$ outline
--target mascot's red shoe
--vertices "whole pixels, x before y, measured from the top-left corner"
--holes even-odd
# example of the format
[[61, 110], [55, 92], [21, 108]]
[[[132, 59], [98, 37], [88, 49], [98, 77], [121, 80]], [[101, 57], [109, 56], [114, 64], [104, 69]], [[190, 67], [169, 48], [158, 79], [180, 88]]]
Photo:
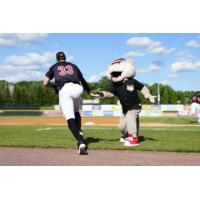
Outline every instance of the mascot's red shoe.
[[130, 136], [132, 137], [129, 136], [129, 137], [125, 139], [124, 146], [139, 146], [140, 144], [138, 138], [139, 137], [134, 137]]

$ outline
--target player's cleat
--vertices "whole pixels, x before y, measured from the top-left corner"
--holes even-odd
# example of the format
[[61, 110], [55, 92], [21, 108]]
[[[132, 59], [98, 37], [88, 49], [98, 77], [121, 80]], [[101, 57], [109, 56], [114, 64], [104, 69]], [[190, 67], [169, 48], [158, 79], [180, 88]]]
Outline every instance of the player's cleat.
[[125, 138], [129, 137], [128, 136], [128, 132], [124, 132], [126, 133], [123, 133], [119, 141], [123, 143], [125, 142]]
[[79, 145], [78, 154], [81, 155], [88, 155], [86, 145], [85, 144], [81, 144]]
[[125, 139], [124, 146], [139, 146], [140, 144], [137, 137], [129, 137]]
[[123, 143], [125, 142], [125, 138], [121, 137], [119, 141]]

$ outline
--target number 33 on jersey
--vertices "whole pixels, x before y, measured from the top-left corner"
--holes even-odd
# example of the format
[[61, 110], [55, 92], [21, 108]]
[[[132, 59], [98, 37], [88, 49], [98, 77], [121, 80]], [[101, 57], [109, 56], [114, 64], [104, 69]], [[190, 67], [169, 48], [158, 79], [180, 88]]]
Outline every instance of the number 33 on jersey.
[[59, 75], [61, 76], [65, 76], [66, 74], [71, 75], [73, 74], [73, 67], [70, 65], [66, 65], [68, 66], [58, 66]]

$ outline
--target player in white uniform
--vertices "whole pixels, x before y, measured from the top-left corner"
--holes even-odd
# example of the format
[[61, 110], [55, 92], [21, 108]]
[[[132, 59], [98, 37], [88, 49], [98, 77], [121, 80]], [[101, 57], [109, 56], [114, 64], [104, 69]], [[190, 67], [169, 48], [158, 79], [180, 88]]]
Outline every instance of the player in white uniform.
[[[63, 113], [67, 121], [68, 125], [69, 128], [76, 139], [78, 143], [78, 153], [81, 155], [86, 155], [87, 153], [87, 148], [83, 138], [81, 134], [80, 135], [81, 127], [81, 117], [79, 111], [83, 89], [87, 91], [88, 93], [90, 92], [90, 88], [88, 84], [85, 80], [79, 68], [74, 64], [66, 61], [66, 57], [64, 53], [59, 51], [56, 55], [56, 57], [58, 62], [51, 66], [49, 70], [46, 74], [46, 76], [43, 82], [44, 86], [54, 87], [55, 91], [59, 92], [59, 102]], [[54, 85], [49, 81], [54, 78], [55, 78], [55, 85]], [[82, 85], [79, 84], [81, 83]]]
[[200, 94], [199, 96], [197, 92], [192, 98], [192, 102], [191, 107], [190, 116], [196, 116], [198, 120], [198, 123], [200, 123]]

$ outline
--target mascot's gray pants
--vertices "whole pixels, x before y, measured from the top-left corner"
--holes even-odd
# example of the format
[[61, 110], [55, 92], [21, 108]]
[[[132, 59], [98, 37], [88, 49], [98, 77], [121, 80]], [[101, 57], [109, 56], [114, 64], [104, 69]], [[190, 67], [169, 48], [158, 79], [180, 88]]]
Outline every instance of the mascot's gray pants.
[[133, 134], [134, 137], [138, 137], [139, 135], [139, 114], [141, 110], [130, 110], [125, 114], [122, 113], [122, 114], [120, 118], [120, 120], [119, 127], [122, 132], [128, 132], [129, 134]]

